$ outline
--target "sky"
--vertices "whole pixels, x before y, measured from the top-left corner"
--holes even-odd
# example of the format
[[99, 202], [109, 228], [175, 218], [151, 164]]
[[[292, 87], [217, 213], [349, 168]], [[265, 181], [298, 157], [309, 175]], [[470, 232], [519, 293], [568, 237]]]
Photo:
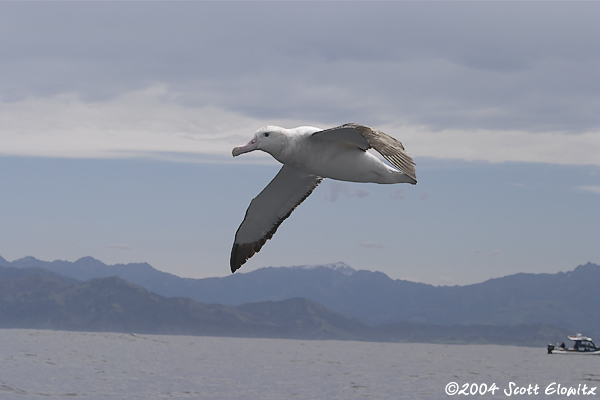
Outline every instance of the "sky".
[[380, 271], [391, 277], [439, 285], [465, 285], [517, 273], [557, 273], [590, 262], [600, 263], [600, 33], [600, 2], [1, 2], [0, 11], [0, 256], [10, 261], [30, 255], [49, 262], [91, 256], [109, 264], [146, 261], [159, 270], [185, 277], [199, 278], [230, 275], [229, 258], [234, 235], [252, 198], [274, 177], [281, 165], [264, 153], [255, 152], [232, 159], [231, 148], [246, 143], [258, 128], [268, 125], [334, 127], [350, 121], [377, 128], [400, 140], [416, 162], [417, 185], [376, 185], [325, 180], [279, 229], [276, 235], [238, 273], [269, 266], [312, 265], [343, 262], [356, 269]]

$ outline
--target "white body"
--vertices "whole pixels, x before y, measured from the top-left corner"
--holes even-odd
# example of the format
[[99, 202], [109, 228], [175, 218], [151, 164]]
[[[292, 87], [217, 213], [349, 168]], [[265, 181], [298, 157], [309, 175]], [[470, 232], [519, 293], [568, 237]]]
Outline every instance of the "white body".
[[389, 166], [373, 155], [350, 143], [326, 139], [312, 135], [323, 130], [315, 127], [302, 127], [291, 129], [269, 126], [259, 130], [251, 141], [247, 145], [234, 148], [233, 154], [236, 155], [255, 150], [261, 150], [270, 154], [276, 159], [283, 164], [312, 175], [338, 180], [356, 182], [367, 182], [384, 184], [405, 183], [417, 183], [414, 179], [404, 173]]
[[408, 176], [401, 172], [388, 166], [378, 158], [366, 151], [361, 150], [354, 145], [341, 142], [335, 142], [319, 139], [314, 137], [309, 140], [303, 140], [304, 146], [294, 146], [296, 142], [320, 130], [314, 127], [314, 130], [306, 132], [294, 132], [287, 137], [289, 145], [285, 147], [283, 151], [273, 156], [281, 163], [310, 174], [332, 179], [355, 182], [368, 182], [384, 184], [403, 183], [412, 181]]

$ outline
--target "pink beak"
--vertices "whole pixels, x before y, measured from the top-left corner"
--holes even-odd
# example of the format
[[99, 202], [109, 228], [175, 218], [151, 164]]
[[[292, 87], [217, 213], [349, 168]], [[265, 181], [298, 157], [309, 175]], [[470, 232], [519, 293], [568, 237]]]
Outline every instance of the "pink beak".
[[245, 145], [236, 147], [232, 150], [232, 154], [234, 157], [244, 153], [250, 152], [258, 149], [258, 140], [256, 135], [254, 135], [254, 136], [250, 142], [249, 142]]

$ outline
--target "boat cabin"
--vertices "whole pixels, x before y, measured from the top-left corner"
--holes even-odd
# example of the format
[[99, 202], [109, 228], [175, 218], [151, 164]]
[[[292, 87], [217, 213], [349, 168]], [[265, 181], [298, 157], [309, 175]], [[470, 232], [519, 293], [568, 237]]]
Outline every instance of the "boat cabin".
[[600, 350], [600, 349], [596, 347], [591, 338], [582, 336], [583, 335], [579, 334], [575, 336], [572, 335], [568, 336], [570, 340], [574, 340], [573, 350], [580, 352], [592, 352]]

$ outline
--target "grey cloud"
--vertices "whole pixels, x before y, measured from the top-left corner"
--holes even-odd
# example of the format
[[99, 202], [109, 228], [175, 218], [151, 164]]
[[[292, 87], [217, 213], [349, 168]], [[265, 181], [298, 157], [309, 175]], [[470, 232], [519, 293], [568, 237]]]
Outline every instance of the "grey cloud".
[[332, 202], [337, 202], [341, 194], [347, 196], [349, 190], [347, 184], [337, 181], [332, 181], [326, 186], [324, 194], [326, 200]]
[[600, 185], [588, 185], [586, 186], [577, 186], [576, 189], [582, 191], [596, 194], [600, 194]]
[[370, 192], [368, 190], [360, 188], [355, 189], [350, 195], [350, 197], [364, 198], [370, 196]]
[[372, 125], [388, 123], [411, 123], [435, 129], [505, 129], [582, 131], [600, 129], [600, 82], [596, 77], [600, 66], [600, 25], [597, 21], [600, 3], [438, 3], [388, 2], [348, 3], [192, 2], [186, 3], [0, 3], [0, 43], [3, 53], [0, 97], [5, 101], [17, 101], [28, 96], [48, 96], [72, 91], [87, 101], [105, 101], [124, 92], [164, 84], [170, 92], [166, 99], [190, 106], [214, 105], [264, 119], [286, 118], [337, 123], [354, 121]]
[[398, 188], [390, 191], [390, 198], [398, 200], [405, 200], [405, 193], [404, 189], [400, 188]]
[[369, 242], [366, 243], [359, 243], [359, 246], [367, 248], [378, 249], [383, 249], [387, 247], [379, 243]]
[[129, 245], [127, 244], [123, 244], [115, 243], [117, 244], [112, 244], [108, 245], [108, 248], [128, 251], [132, 249], [133, 248]]
[[325, 200], [332, 202], [337, 202], [342, 195], [347, 198], [364, 198], [370, 196], [370, 193], [367, 189], [361, 188], [352, 189], [351, 184], [339, 181], [333, 180], [329, 180], [325, 188], [324, 194]]

